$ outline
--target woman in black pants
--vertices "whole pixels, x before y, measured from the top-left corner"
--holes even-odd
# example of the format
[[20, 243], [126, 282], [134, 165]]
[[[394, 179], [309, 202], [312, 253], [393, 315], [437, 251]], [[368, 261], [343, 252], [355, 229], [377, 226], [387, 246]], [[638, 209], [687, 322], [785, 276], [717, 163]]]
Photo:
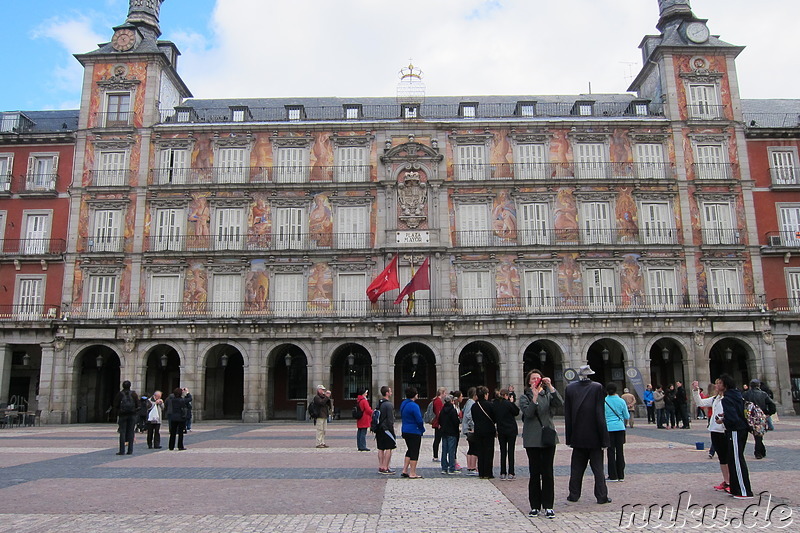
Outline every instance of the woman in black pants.
[[183, 440], [186, 423], [187, 412], [185, 399], [182, 396], [183, 390], [177, 387], [167, 401], [167, 410], [169, 422], [169, 450], [174, 450], [177, 436], [177, 444], [178, 450], [185, 450]]
[[[525, 379], [526, 387], [524, 394], [520, 398], [520, 408], [523, 420], [523, 443], [528, 457], [530, 477], [528, 491], [531, 510], [529, 516], [539, 516], [540, 509], [544, 509], [546, 518], [554, 518], [554, 470], [553, 465], [556, 445], [545, 445], [542, 441], [543, 428], [547, 427], [555, 431], [553, 420], [553, 412], [556, 407], [563, 405], [563, 400], [548, 378], [543, 376], [540, 370], [535, 369], [528, 372]], [[555, 443], [559, 442], [556, 434]]]
[[494, 443], [497, 431], [495, 424], [494, 411], [492, 403], [487, 400], [488, 388], [484, 386], [478, 386], [476, 392], [477, 398], [476, 403], [472, 406], [471, 413], [474, 425], [474, 437], [477, 447], [477, 453], [478, 461], [477, 463], [478, 473], [481, 479], [493, 479], [493, 469]]
[[517, 405], [509, 400], [509, 391], [503, 388], [494, 402], [495, 422], [496, 420], [498, 442], [500, 449], [500, 479], [507, 479], [511, 480], [515, 479], [515, 444], [518, 432], [516, 416], [520, 413]]

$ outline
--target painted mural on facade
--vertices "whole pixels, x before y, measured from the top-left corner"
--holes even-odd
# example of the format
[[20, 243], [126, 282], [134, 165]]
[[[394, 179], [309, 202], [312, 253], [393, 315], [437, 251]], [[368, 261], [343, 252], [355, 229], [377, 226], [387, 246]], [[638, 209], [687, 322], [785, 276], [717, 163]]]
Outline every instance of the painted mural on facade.
[[332, 309], [333, 301], [333, 276], [332, 271], [328, 264], [320, 262], [313, 265], [310, 270], [308, 278], [308, 304], [309, 310], [325, 310]]
[[208, 274], [203, 264], [199, 262], [189, 264], [185, 276], [184, 301], [188, 312], [198, 312], [202, 313], [206, 311], [206, 306], [208, 299]]
[[332, 246], [333, 242], [333, 211], [327, 194], [316, 194], [313, 199], [313, 204], [309, 214], [309, 231], [311, 240], [319, 247], [327, 248]]
[[507, 190], [500, 190], [494, 200], [492, 212], [492, 228], [496, 236], [507, 241], [516, 241], [517, 237], [517, 210], [514, 202]]
[[259, 314], [269, 312], [269, 278], [263, 260], [253, 260], [251, 263], [251, 270], [245, 275], [245, 312]]
[[518, 269], [515, 263], [516, 256], [508, 255], [497, 257], [499, 262], [496, 269], [495, 279], [497, 288], [496, 295], [498, 307], [512, 307], [519, 306], [520, 302], [520, 278]]

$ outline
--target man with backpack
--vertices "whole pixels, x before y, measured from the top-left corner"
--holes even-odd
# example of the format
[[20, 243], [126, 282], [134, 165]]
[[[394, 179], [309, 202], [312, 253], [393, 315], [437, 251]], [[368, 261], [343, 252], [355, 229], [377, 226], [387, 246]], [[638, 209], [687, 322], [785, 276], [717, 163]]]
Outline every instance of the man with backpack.
[[392, 475], [396, 472], [390, 468], [390, 463], [392, 454], [392, 450], [396, 448], [396, 437], [394, 427], [394, 409], [391, 401], [392, 391], [391, 387], [386, 386], [382, 386], [380, 390], [382, 396], [377, 407], [373, 413], [370, 429], [375, 434], [376, 440], [376, 446], [378, 450], [379, 473], [385, 475]]
[[122, 389], [116, 396], [113, 403], [113, 406], [118, 415], [119, 449], [117, 455], [121, 455], [125, 454], [125, 446], [127, 442], [127, 454], [133, 454], [133, 447], [137, 412], [139, 408], [139, 398], [137, 394], [131, 390], [131, 382], [127, 380], [122, 383]]
[[[761, 390], [761, 382], [757, 379], [751, 380], [749, 389], [743, 395], [743, 399], [757, 405], [767, 417], [775, 413], [776, 407], [774, 403], [767, 393]], [[754, 458], [761, 459], [766, 456], [766, 449], [763, 440], [765, 436], [754, 433], [755, 444], [754, 449]]]

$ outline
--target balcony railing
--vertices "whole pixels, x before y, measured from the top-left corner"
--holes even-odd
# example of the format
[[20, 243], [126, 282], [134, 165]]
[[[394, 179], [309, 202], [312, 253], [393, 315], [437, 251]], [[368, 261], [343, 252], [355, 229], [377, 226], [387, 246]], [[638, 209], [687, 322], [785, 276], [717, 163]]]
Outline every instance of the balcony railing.
[[60, 307], [52, 304], [17, 304], [13, 305], [0, 305], [0, 320], [5, 321], [48, 321], [60, 318]]
[[80, 247], [78, 251], [92, 253], [120, 253], [124, 251], [125, 237], [117, 236], [92, 236], [94, 237], [82, 238], [80, 241]]
[[794, 298], [780, 298], [771, 300], [769, 308], [777, 313], [790, 314], [800, 314], [800, 298], [796, 297]]
[[742, 244], [741, 235], [739, 229], [727, 228], [716, 228], [712, 229], [702, 229], [701, 232], [703, 244], [710, 245], [738, 245]]
[[0, 194], [5, 193], [9, 193], [11, 189], [11, 181], [12, 177], [10, 173], [6, 173], [4, 174], [0, 174]]
[[288, 166], [254, 167], [245, 166], [235, 167], [185, 168], [157, 168], [151, 170], [151, 180], [153, 185], [233, 184], [262, 183], [306, 183], [310, 181], [363, 182], [368, 181], [371, 175], [371, 165], [350, 165], [346, 166]]
[[731, 180], [734, 176], [733, 168], [735, 164], [729, 163], [693, 163], [694, 175], [696, 180]]
[[770, 167], [770, 174], [773, 185], [800, 185], [800, 167]]
[[115, 303], [91, 304], [74, 304], [69, 307], [67, 318], [75, 319], [98, 318], [109, 319], [152, 318], [187, 319], [210, 318], [305, 318], [435, 316], [458, 316], [503, 315], [507, 316], [530, 315], [574, 315], [578, 313], [681, 312], [704, 311], [710, 309], [735, 312], [751, 312], [765, 309], [763, 297], [751, 294], [728, 294], [723, 297], [703, 296], [680, 296], [665, 294], [597, 298], [584, 296], [570, 297], [443, 299], [418, 299], [410, 314], [406, 305], [394, 305], [391, 298], [371, 304], [366, 298], [355, 300], [277, 301], [243, 302], [147, 302], [136, 304]]
[[146, 251], [175, 251], [188, 252], [237, 250], [248, 251], [281, 250], [356, 249], [366, 249], [372, 247], [373, 239], [371, 233], [329, 233], [303, 233], [283, 234], [279, 233], [253, 234], [239, 234], [235, 233], [220, 235], [150, 235], [146, 241]]
[[766, 233], [766, 246], [770, 247], [793, 248], [800, 248], [800, 230], [782, 230], [778, 231], [771, 231]]
[[453, 166], [455, 179], [462, 180], [485, 180], [500, 179], [533, 180], [570, 179], [641, 179], [648, 180], [671, 179], [675, 176], [674, 165], [670, 163], [629, 163], [605, 162], [589, 163], [576, 162], [572, 163], [513, 163], [491, 164], [457, 164]]
[[134, 114], [132, 111], [118, 111], [116, 112], [99, 112], [95, 113], [95, 127], [103, 127], [110, 128], [131, 126]]
[[726, 118], [725, 115], [726, 105], [691, 104], [687, 104], [688, 117], [689, 119], [702, 120], [721, 120]]
[[91, 170], [91, 184], [94, 186], [128, 186], [130, 183], [130, 178], [132, 174], [132, 171], [128, 169], [115, 169], [111, 170]]
[[26, 175], [25, 184], [25, 188], [26, 192], [51, 192], [55, 191], [56, 184], [58, 177], [56, 173], [30, 173]]
[[603, 229], [560, 229], [516, 230], [503, 231], [497, 230], [478, 230], [454, 231], [454, 245], [461, 247], [487, 247], [498, 246], [537, 245], [548, 246], [594, 244], [623, 245], [628, 244], [667, 245], [678, 245], [678, 231], [673, 228], [664, 228], [631, 230], [602, 228]]
[[5, 256], [14, 255], [59, 255], [64, 253], [66, 249], [66, 241], [63, 239], [0, 239], [0, 254]]
[[[415, 118], [426, 119], [458, 119], [471, 120], [489, 118], [526, 119], [556, 117], [579, 117], [590, 119], [594, 117], [627, 117], [632, 116], [659, 117], [663, 116], [663, 104], [645, 103], [632, 107], [630, 102], [594, 102], [591, 106], [591, 114], [585, 115], [579, 114], [576, 110], [575, 102], [537, 102], [533, 105], [526, 106], [524, 115], [520, 114], [517, 102], [506, 103], [480, 103], [472, 116], [464, 117], [459, 111], [459, 103], [445, 104], [425, 103], [421, 105]], [[300, 114], [289, 115], [285, 107], [249, 107], [246, 122], [287, 122], [312, 121], [397, 120], [403, 118], [402, 104], [375, 104], [361, 106], [358, 118], [348, 117], [347, 112], [342, 105], [325, 106], [304, 106]], [[167, 110], [161, 112], [160, 119], [162, 123], [217, 123], [234, 122], [230, 107], [220, 108], [188, 108], [181, 111]]]

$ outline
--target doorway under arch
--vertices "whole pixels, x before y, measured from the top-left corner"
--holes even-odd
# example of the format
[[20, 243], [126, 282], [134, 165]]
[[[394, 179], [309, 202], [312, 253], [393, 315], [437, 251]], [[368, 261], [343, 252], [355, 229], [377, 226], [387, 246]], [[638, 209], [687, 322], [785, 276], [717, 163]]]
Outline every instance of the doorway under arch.
[[498, 355], [493, 346], [485, 342], [477, 341], [471, 343], [464, 347], [459, 356], [459, 388], [465, 396], [469, 388], [484, 385], [489, 389], [489, 399], [493, 398], [499, 381], [498, 370], [499, 372]]
[[244, 405], [244, 362], [243, 357], [239, 350], [230, 345], [219, 345], [210, 350], [206, 359], [203, 419], [217, 419], [242, 420]]
[[350, 416], [350, 411], [356, 403], [357, 394], [360, 389], [372, 389], [372, 359], [367, 349], [357, 343], [347, 343], [336, 349], [332, 357], [331, 376], [331, 396], [333, 400], [334, 408], [341, 416]]
[[120, 373], [120, 359], [114, 350], [106, 346], [96, 345], [83, 349], [76, 360], [76, 370], [78, 374], [76, 419], [78, 423], [106, 423], [115, 421], [116, 415], [113, 410], [113, 400], [121, 388]]
[[677, 381], [684, 383], [683, 361], [682, 352], [679, 346], [673, 340], [664, 338], [659, 340], [652, 345], [649, 353], [650, 367], [650, 382], [655, 390], [660, 384], [666, 390], [669, 386]]
[[748, 366], [748, 353], [747, 348], [735, 339], [721, 339], [713, 345], [710, 351], [709, 364], [709, 374], [712, 382], [718, 378], [720, 374], [725, 373], [731, 375], [738, 388], [742, 389], [742, 385], [750, 383], [751, 376]]
[[308, 364], [306, 355], [301, 348], [293, 344], [284, 344], [275, 348], [270, 356], [270, 369], [268, 381], [268, 388], [269, 392], [268, 405], [269, 417], [279, 419], [293, 419], [297, 417], [297, 404], [302, 402], [304, 414], [307, 406], [308, 388]]
[[398, 352], [395, 361], [394, 381], [397, 391], [393, 395], [396, 408], [405, 398], [405, 390], [412, 386], [416, 388], [421, 400], [433, 399], [436, 393], [437, 381], [435, 357], [430, 348], [421, 343], [413, 342], [403, 346]]
[[152, 348], [147, 356], [146, 365], [145, 390], [141, 391], [143, 395], [151, 396], [155, 390], [161, 390], [165, 399], [176, 388], [181, 386], [180, 358], [176, 350], [172, 346], [162, 344]]
[[604, 385], [613, 381], [621, 392], [625, 387], [624, 354], [621, 345], [616, 341], [609, 339], [600, 339], [592, 344], [589, 349], [587, 356], [587, 362], [595, 373], [590, 376], [591, 379]]

